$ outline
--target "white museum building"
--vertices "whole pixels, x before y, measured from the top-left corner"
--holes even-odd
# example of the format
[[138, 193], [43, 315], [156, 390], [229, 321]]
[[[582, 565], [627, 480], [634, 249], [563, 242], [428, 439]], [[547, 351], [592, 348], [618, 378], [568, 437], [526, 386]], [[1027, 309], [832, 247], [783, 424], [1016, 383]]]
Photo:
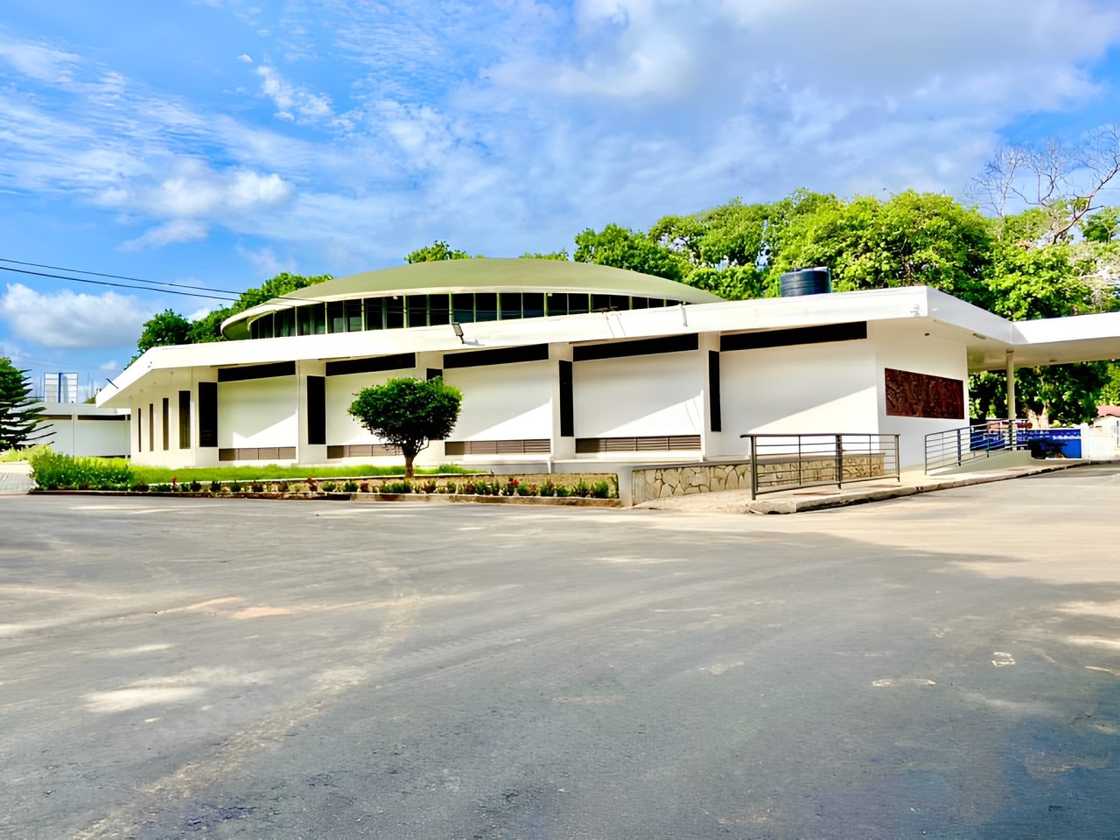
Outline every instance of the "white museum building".
[[743, 457], [745, 433], [867, 433], [899, 435], [902, 466], [921, 464], [925, 434], [968, 424], [968, 372], [1120, 357], [1120, 313], [1012, 322], [925, 286], [733, 301], [666, 279], [593, 264], [530, 259], [475, 259], [423, 263], [369, 272], [316, 284], [241, 312], [221, 325], [227, 341], [149, 349], [96, 398], [98, 406], [130, 410], [130, 455], [136, 463], [176, 467], [265, 463], [318, 465], [399, 462], [401, 458], [357, 423], [346, 411], [360, 389], [397, 377], [442, 378], [463, 392], [462, 412], [451, 435], [422, 452], [416, 463], [519, 464], [572, 472], [593, 464], [693, 462]]

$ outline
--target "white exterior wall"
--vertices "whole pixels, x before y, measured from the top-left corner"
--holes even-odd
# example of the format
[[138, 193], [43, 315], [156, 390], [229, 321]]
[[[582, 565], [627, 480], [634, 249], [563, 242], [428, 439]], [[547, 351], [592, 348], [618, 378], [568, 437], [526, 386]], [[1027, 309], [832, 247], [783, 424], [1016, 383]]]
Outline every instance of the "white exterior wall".
[[738, 435], [752, 433], [809, 433], [874, 432], [879, 429], [875, 350], [870, 341], [846, 341], [721, 352], [720, 369], [722, 447], [724, 455], [743, 454], [748, 447]]
[[[38, 427], [38, 432], [45, 432], [50, 435], [41, 441], [59, 453], [76, 456], [99, 456], [122, 457], [130, 454], [130, 423], [127, 414], [113, 410], [98, 409], [87, 405], [51, 404], [44, 409], [47, 415], [60, 418], [43, 421]], [[92, 414], [124, 419], [101, 420], [97, 419], [82, 419]], [[65, 419], [59, 415], [68, 415]]]
[[463, 398], [459, 419], [448, 439], [457, 441], [465, 440], [548, 439], [552, 437], [552, 403], [556, 364], [551, 361], [543, 361], [449, 369], [444, 372], [444, 381], [462, 391]]
[[[298, 396], [296, 377], [287, 376], [234, 382], [220, 382], [218, 386], [218, 448], [263, 447], [292, 447], [297, 445], [299, 435]], [[159, 434], [157, 405], [157, 435]]]
[[[876, 377], [878, 396], [879, 428], [882, 433], [900, 434], [901, 463], [903, 468], [924, 466], [925, 434], [968, 426], [968, 364], [966, 346], [957, 338], [939, 337], [937, 325], [869, 323], [869, 336], [876, 349]], [[962, 380], [964, 417], [947, 419], [888, 416], [886, 410], [885, 368]]]
[[[380, 385], [393, 378], [416, 375], [412, 369], [404, 370], [384, 371], [330, 376], [326, 378], [325, 394], [326, 412], [326, 439], [328, 445], [367, 444], [380, 443], [380, 439], [368, 432], [356, 419], [349, 415], [348, 410], [358, 392], [365, 388]], [[392, 458], [395, 463], [400, 458]]]
[[702, 433], [705, 414], [703, 403], [706, 356], [697, 350], [600, 360], [575, 362], [573, 375], [574, 409], [574, 429], [576, 438], [631, 436], [698, 435]]

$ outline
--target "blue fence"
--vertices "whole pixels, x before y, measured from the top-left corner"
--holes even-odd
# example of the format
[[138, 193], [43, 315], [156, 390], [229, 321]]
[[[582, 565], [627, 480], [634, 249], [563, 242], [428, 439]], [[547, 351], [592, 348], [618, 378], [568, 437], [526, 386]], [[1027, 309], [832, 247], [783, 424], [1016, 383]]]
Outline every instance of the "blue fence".
[[[1027, 442], [1033, 440], [1050, 440], [1060, 443], [1063, 456], [1070, 458], [1080, 458], [1082, 450], [1081, 430], [1076, 428], [1056, 428], [1043, 430], [1021, 429], [1016, 431], [1017, 448], [1027, 448]], [[998, 450], [1007, 448], [1007, 432], [979, 427], [970, 431], [970, 448], [975, 451], [982, 450]]]

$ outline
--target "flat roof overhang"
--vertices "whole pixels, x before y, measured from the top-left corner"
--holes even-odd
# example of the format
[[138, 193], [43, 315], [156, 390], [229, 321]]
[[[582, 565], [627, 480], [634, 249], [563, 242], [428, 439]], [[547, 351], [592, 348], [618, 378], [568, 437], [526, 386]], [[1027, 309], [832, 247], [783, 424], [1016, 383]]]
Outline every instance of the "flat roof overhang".
[[331, 360], [399, 354], [403, 352], [457, 352], [532, 344], [596, 342], [691, 333], [731, 333], [818, 326], [858, 321], [919, 321], [932, 325], [965, 344], [972, 370], [1001, 369], [1006, 363], [1006, 349], [1014, 349], [1016, 365], [1030, 365], [1120, 357], [1120, 313], [1014, 323], [928, 287], [903, 287], [886, 289], [785, 298], [767, 298], [626, 311], [463, 324], [464, 342], [460, 342], [450, 325], [158, 347], [150, 349], [117, 378], [116, 385], [98, 394], [97, 405], [124, 406], [131, 391], [144, 388], [149, 377], [160, 371], [199, 367], [222, 367], [283, 361]]

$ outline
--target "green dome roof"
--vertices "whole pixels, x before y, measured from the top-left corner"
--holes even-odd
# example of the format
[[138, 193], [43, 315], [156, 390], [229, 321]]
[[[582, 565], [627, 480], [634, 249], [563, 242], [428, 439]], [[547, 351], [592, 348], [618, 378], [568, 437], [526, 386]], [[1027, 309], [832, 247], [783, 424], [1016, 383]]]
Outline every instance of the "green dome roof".
[[300, 306], [299, 301], [326, 301], [401, 293], [414, 294], [434, 292], [523, 290], [617, 294], [670, 299], [687, 303], [706, 303], [720, 301], [716, 295], [668, 279], [627, 270], [590, 263], [557, 260], [472, 258], [411, 264], [366, 272], [336, 279], [297, 290], [237, 314], [222, 324], [223, 333], [232, 338], [247, 334], [247, 325], [254, 317], [278, 310]]

